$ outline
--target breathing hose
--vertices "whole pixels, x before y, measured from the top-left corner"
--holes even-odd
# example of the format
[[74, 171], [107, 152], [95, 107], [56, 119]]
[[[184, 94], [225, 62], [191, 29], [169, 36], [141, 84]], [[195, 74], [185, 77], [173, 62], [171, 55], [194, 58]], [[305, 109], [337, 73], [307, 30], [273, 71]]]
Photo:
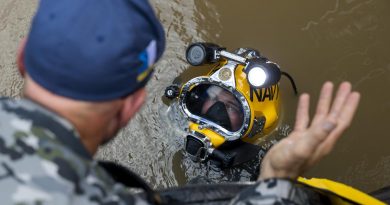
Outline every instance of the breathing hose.
[[291, 75], [286, 72], [283, 72], [282, 70], [281, 74], [285, 76], [289, 79], [294, 91], [295, 95], [298, 95], [298, 91], [294, 80]]

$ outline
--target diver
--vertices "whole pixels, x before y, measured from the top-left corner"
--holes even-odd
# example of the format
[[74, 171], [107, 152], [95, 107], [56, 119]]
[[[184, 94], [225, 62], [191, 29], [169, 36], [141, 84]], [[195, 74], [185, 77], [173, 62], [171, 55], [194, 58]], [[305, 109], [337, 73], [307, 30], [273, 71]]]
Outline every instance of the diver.
[[258, 140], [272, 133], [277, 126], [280, 116], [280, 105], [281, 93], [279, 87], [279, 82], [282, 75], [287, 76], [291, 81], [295, 93], [297, 94], [295, 82], [289, 74], [281, 71], [278, 65], [260, 54], [256, 49], [241, 48], [229, 53], [225, 48], [209, 43], [194, 43], [188, 47], [186, 54], [187, 61], [194, 66], [210, 64], [208, 74], [201, 76], [197, 76], [179, 85], [175, 84], [168, 87], [165, 91], [165, 96], [178, 102], [181, 111], [188, 120], [187, 136], [185, 136], [185, 149], [191, 158], [197, 161], [206, 161], [211, 159], [220, 163], [222, 167], [232, 167], [248, 161], [256, 157], [261, 149], [258, 145]]

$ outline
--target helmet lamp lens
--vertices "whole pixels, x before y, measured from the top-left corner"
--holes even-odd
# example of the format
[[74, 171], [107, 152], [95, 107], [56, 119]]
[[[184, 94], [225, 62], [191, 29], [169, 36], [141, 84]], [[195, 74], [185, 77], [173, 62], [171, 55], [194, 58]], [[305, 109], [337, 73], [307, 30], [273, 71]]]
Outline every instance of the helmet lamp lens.
[[264, 70], [260, 67], [256, 67], [258, 66], [251, 68], [248, 73], [248, 80], [251, 85], [255, 87], [259, 87], [263, 85], [264, 85], [265, 82], [267, 78], [267, 76]]
[[203, 64], [206, 58], [206, 54], [204, 50], [201, 46], [195, 45], [191, 47], [190, 47], [187, 53], [187, 60], [190, 64], [195, 66]]

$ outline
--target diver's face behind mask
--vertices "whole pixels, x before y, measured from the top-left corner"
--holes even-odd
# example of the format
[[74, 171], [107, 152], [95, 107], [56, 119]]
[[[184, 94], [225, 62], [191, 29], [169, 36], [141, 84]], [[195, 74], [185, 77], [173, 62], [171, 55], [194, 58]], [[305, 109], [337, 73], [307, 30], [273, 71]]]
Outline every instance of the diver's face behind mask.
[[201, 84], [192, 89], [185, 103], [189, 111], [192, 114], [205, 119], [231, 132], [234, 132], [238, 130], [242, 127], [244, 118], [243, 114], [243, 110], [240, 102], [228, 91], [216, 85], [208, 84]]

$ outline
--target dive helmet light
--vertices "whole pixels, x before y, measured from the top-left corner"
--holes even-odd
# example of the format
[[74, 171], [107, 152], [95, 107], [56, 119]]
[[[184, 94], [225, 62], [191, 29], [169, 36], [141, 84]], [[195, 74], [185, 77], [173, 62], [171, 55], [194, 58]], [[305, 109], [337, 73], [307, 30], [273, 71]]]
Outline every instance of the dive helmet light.
[[278, 83], [281, 77], [281, 72], [278, 65], [272, 62], [265, 59], [250, 59], [247, 63], [245, 69], [245, 71], [247, 75], [248, 82], [252, 87], [257, 88], [267, 87], [275, 84]]
[[234, 61], [240, 64], [245, 65], [244, 69], [247, 76], [248, 83], [253, 87], [257, 88], [268, 87], [277, 83], [278, 83], [281, 77], [281, 72], [278, 65], [274, 63], [263, 57], [255, 58], [248, 59], [243, 57], [236, 54], [227, 52], [224, 48], [212, 43], [194, 43], [188, 47], [186, 54], [186, 58], [189, 64], [196, 66], [215, 63], [224, 58]]

